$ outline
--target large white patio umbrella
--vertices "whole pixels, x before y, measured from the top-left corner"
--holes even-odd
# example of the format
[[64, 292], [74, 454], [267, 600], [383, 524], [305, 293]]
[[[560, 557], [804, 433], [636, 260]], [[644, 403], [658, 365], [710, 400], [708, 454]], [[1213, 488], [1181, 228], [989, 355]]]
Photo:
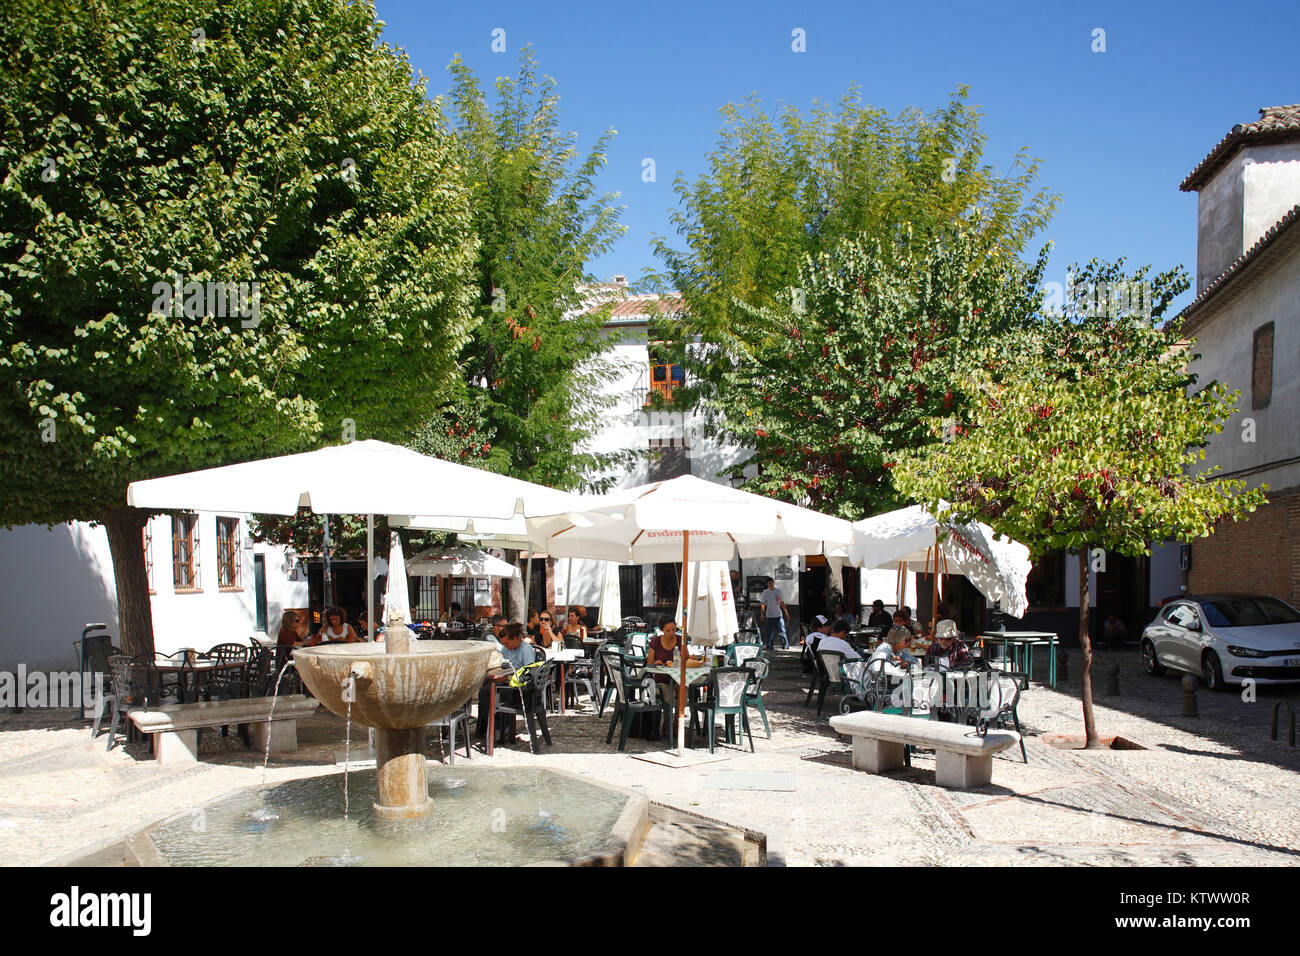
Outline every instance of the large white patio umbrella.
[[[687, 475], [603, 495], [585, 497], [579, 507], [547, 517], [526, 519], [529, 535], [535, 545], [556, 556], [600, 558], [613, 561], [643, 563], [681, 560], [686, 581], [683, 590], [690, 594], [689, 569], [691, 560], [730, 561], [734, 556], [757, 557], [803, 554], [847, 554], [853, 539], [850, 523], [814, 511]], [[679, 754], [684, 750], [685, 657], [682, 653], [677, 706]], [[689, 624], [689, 608], [683, 612], [684, 632]]]
[[386, 514], [394, 525], [414, 514], [437, 514], [459, 519], [508, 519], [516, 515], [550, 515], [572, 506], [572, 495], [533, 483], [422, 455], [406, 448], [370, 439], [298, 453], [130, 483], [127, 492], [127, 504], [141, 508], [293, 514], [302, 506], [321, 514], [367, 514], [367, 607], [373, 608], [373, 514]]
[[912, 506], [853, 523], [853, 543], [849, 553], [852, 563], [867, 568], [895, 569], [901, 571], [938, 571], [963, 575], [990, 601], [1000, 601], [1003, 610], [1014, 617], [1021, 617], [1027, 609], [1026, 582], [1031, 566], [1028, 548], [1016, 541], [997, 537], [990, 527], [982, 523], [960, 524], [941, 522], [921, 506]]
[[693, 585], [694, 598], [690, 607], [688, 633], [685, 629], [682, 600], [686, 592], [685, 588], [680, 589], [676, 612], [676, 620], [683, 625], [683, 632], [697, 643], [709, 646], [723, 646], [730, 644], [740, 629], [730, 577], [730, 567], [725, 561], [710, 561], [698, 563]]
[[406, 563], [406, 574], [414, 576], [487, 577], [510, 578], [519, 577], [519, 569], [506, 561], [466, 544], [460, 543], [447, 546], [428, 548], [416, 554]]

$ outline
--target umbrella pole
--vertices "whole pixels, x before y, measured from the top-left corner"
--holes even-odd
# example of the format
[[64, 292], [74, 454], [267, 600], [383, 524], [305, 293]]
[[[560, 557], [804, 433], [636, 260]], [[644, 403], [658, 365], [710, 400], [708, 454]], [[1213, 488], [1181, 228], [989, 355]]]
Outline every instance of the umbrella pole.
[[939, 592], [939, 559], [940, 547], [938, 526], [936, 525], [934, 572], [932, 587], [931, 628], [932, 634], [937, 621]]
[[531, 544], [530, 549], [526, 552], [527, 556], [526, 560], [524, 594], [524, 606], [522, 610], [522, 619], [526, 626], [528, 618], [528, 612], [530, 608], [531, 590], [531, 581], [532, 559]]
[[567, 629], [567, 618], [571, 604], [571, 594], [570, 594], [572, 579], [572, 565], [574, 558], [570, 557], [567, 564], [566, 585], [565, 594], [566, 594], [565, 617], [565, 622], [562, 628]]
[[366, 537], [367, 544], [366, 551], [366, 607], [365, 612], [368, 625], [367, 641], [373, 642], [379, 622], [373, 619], [375, 615], [373, 595], [374, 585], [373, 562], [374, 540], [374, 514], [367, 514]]
[[[679, 638], [679, 654], [680, 666], [677, 707], [678, 719], [678, 757], [684, 757], [685, 732], [686, 670], [686, 644], [689, 619], [688, 615], [689, 591], [685, 589], [682, 593], [682, 632]], [[683, 533], [683, 583], [689, 583], [689, 530]]]

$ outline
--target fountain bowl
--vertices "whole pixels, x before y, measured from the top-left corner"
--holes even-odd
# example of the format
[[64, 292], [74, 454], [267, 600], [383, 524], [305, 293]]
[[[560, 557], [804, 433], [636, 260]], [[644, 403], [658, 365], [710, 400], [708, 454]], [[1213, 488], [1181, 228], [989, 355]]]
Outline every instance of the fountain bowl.
[[302, 680], [319, 702], [338, 717], [348, 717], [348, 705], [343, 698], [343, 688], [350, 676], [357, 675], [355, 700], [351, 705], [351, 719], [356, 723], [381, 730], [414, 730], [446, 716], [466, 703], [483, 682], [494, 647], [492, 643], [473, 641], [412, 642], [410, 650], [389, 654], [382, 643], [341, 644], [299, 648], [292, 653], [295, 667]]

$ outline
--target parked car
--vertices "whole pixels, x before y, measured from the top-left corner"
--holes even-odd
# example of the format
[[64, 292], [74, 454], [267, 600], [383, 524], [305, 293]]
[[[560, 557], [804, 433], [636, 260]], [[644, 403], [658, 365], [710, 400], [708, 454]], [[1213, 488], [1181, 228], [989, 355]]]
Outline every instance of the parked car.
[[1144, 668], [1150, 675], [1159, 676], [1168, 668], [1201, 676], [1211, 690], [1221, 690], [1250, 678], [1261, 684], [1300, 682], [1300, 612], [1285, 602], [1269, 596], [1242, 594], [1185, 595], [1167, 603], [1142, 633], [1141, 646]]

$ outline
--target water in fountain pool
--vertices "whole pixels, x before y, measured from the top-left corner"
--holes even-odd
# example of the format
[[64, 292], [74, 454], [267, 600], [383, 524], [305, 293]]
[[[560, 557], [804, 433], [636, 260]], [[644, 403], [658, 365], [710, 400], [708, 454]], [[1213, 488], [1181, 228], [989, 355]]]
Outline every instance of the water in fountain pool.
[[[599, 851], [629, 797], [570, 777], [527, 768], [473, 769], [456, 767], [455, 775], [430, 768], [430, 790], [435, 809], [426, 817], [400, 821], [376, 820], [368, 804], [348, 817], [339, 816], [335, 773], [235, 795], [205, 808], [205, 827], [197, 833], [186, 818], [158, 826], [150, 835], [163, 858], [168, 864], [197, 866], [252, 865], [445, 865], [508, 866], [571, 858]], [[374, 792], [375, 770], [353, 772], [353, 783]], [[261, 808], [277, 816], [257, 821], [250, 813]]]

